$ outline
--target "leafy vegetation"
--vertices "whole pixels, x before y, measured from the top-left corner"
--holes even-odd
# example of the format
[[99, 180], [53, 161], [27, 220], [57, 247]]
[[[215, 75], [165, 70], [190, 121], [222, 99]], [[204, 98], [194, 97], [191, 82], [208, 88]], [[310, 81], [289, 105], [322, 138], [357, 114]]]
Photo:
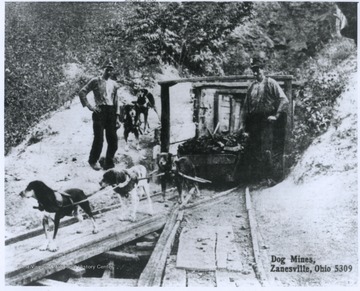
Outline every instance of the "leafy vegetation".
[[309, 146], [313, 139], [326, 131], [333, 121], [334, 106], [338, 97], [344, 90], [351, 74], [357, 70], [356, 60], [356, 51], [352, 42], [345, 39], [331, 41], [320, 53], [306, 62], [305, 69], [299, 76], [303, 83], [297, 93], [296, 100], [294, 129], [292, 135], [291, 145], [292, 151], [290, 159], [294, 162], [298, 159], [301, 153]]
[[[268, 58], [269, 73], [292, 74], [302, 77], [305, 85], [299, 96], [299, 125], [295, 131], [295, 137], [316, 136], [327, 127], [331, 118], [331, 107], [345, 84], [344, 74], [339, 73], [335, 76], [328, 75], [335, 64], [329, 64], [325, 67], [317, 66], [316, 59], [318, 54], [329, 42], [336, 40], [337, 30], [334, 13], [335, 4], [328, 2], [123, 2], [7, 2], [5, 7], [5, 152], [23, 140], [27, 132], [43, 115], [56, 109], [75, 96], [82, 85], [92, 76], [99, 73], [99, 67], [108, 57], [115, 63], [117, 80], [125, 86], [145, 85], [150, 86], [154, 84], [154, 74], [160, 71], [163, 64], [170, 64], [176, 67], [182, 76], [194, 75], [198, 76], [243, 74], [246, 70], [249, 58], [256, 51]], [[332, 53], [330, 57], [338, 62], [345, 60], [355, 50], [350, 44], [343, 49]], [[69, 74], [69, 66], [76, 69], [76, 74]]]

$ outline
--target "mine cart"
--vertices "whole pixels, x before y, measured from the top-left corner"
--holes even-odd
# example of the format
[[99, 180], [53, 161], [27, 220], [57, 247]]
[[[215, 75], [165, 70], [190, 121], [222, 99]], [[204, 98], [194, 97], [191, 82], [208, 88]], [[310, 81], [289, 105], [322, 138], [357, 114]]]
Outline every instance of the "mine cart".
[[[188, 156], [192, 161], [196, 167], [198, 176], [213, 181], [234, 181], [241, 177], [241, 171], [244, 166], [243, 159], [243, 151], [246, 141], [239, 131], [242, 126], [240, 116], [240, 111], [243, 105], [246, 95], [248, 87], [254, 78], [253, 76], [243, 75], [239, 76], [215, 77], [193, 78], [163, 81], [159, 82], [161, 89], [161, 103], [162, 107], [161, 122], [161, 152], [168, 152], [170, 145], [170, 132], [171, 128], [170, 119], [170, 103], [171, 98], [169, 88], [179, 83], [189, 82], [192, 86], [191, 93], [193, 97], [194, 122], [196, 126], [195, 138], [184, 142], [178, 149], [178, 156]], [[284, 144], [286, 140], [285, 136], [289, 134], [293, 124], [293, 107], [292, 88], [294, 84], [292, 76], [278, 75], [280, 76], [269, 76], [278, 81], [288, 98], [290, 103], [286, 130], [283, 135]], [[282, 158], [285, 152], [282, 152]]]

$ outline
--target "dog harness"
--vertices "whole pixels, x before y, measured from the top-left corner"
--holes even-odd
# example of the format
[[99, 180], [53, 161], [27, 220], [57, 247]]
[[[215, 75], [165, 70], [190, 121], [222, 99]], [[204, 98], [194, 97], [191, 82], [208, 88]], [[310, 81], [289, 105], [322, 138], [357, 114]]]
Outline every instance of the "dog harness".
[[[55, 212], [59, 210], [59, 208], [68, 207], [73, 206], [74, 204], [72, 197], [68, 194], [63, 192], [54, 191], [55, 200], [56, 202], [56, 206], [50, 207], [46, 207], [46, 210], [43, 204], [39, 202], [38, 207], [39, 210], [41, 211], [45, 210], [48, 212]], [[64, 205], [64, 196], [68, 198], [70, 202], [70, 204]]]
[[123, 171], [127, 177], [125, 181], [116, 185], [115, 192], [119, 193], [122, 196], [128, 198], [129, 194], [130, 191], [133, 190], [138, 182], [138, 181], [137, 177], [133, 177], [135, 176], [130, 174], [127, 170], [123, 170]]

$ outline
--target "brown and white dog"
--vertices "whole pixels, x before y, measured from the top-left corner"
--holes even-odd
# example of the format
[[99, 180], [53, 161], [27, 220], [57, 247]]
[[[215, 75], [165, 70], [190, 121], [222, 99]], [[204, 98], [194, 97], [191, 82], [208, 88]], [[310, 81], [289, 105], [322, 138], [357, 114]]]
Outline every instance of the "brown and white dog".
[[[55, 241], [59, 226], [60, 219], [66, 216], [75, 216], [79, 221], [81, 223], [83, 219], [82, 215], [78, 211], [80, 206], [88, 216], [89, 216], [93, 226], [93, 233], [97, 233], [97, 229], [90, 206], [89, 201], [87, 201], [87, 197], [84, 192], [80, 189], [75, 188], [66, 190], [62, 193], [57, 192], [50, 188], [45, 183], [36, 180], [29, 183], [25, 190], [20, 192], [20, 196], [24, 198], [33, 198], [37, 200], [38, 206], [33, 208], [43, 211], [44, 215], [42, 221], [43, 228], [45, 233], [46, 243], [38, 249], [42, 251], [48, 250], [53, 252], [58, 250], [58, 248]], [[52, 239], [49, 235], [49, 220], [54, 221], [54, 230]], [[77, 232], [81, 233], [81, 225]]]
[[[153, 211], [152, 201], [150, 196], [149, 185], [147, 177], [147, 171], [145, 167], [141, 165], [137, 165], [130, 168], [121, 171], [117, 171], [113, 169], [109, 170], [105, 172], [101, 181], [99, 185], [103, 188], [109, 186], [113, 186], [115, 192], [119, 194], [121, 204], [123, 207], [123, 203], [121, 197], [128, 198], [129, 196], [132, 204], [131, 212], [129, 218], [123, 215], [120, 218], [120, 220], [125, 220], [136, 221], [136, 215], [140, 198], [142, 194], [146, 194], [148, 200], [149, 206], [149, 214], [152, 215]], [[127, 201], [128, 199], [124, 200]]]
[[161, 183], [163, 196], [163, 200], [165, 201], [166, 185], [171, 182], [174, 182], [177, 188], [179, 195], [178, 201], [181, 205], [184, 201], [185, 197], [183, 189], [185, 185], [190, 195], [191, 194], [196, 191], [196, 195], [201, 195], [198, 187], [197, 182], [187, 179], [183, 176], [181, 174], [192, 177], [196, 176], [195, 166], [188, 157], [180, 157], [174, 156], [170, 153], [160, 153], [158, 158], [158, 162], [159, 172], [165, 174], [161, 178]]

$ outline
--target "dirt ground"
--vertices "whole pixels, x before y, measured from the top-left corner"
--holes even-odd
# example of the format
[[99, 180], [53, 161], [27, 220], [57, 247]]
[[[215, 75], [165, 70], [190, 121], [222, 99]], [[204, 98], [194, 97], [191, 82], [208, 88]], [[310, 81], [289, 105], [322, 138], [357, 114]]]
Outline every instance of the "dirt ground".
[[[337, 128], [333, 127], [325, 134], [317, 139], [308, 150], [287, 179], [274, 187], [255, 191], [251, 193], [262, 244], [260, 247], [265, 259], [264, 266], [270, 278], [279, 286], [355, 286], [358, 278], [358, 232], [357, 217], [358, 213], [357, 182], [357, 110], [355, 80], [338, 105], [338, 115], [341, 121]], [[25, 188], [30, 181], [37, 179], [42, 180], [52, 188], [62, 190], [73, 187], [82, 188], [87, 194], [98, 190], [103, 171], [95, 171], [90, 168], [87, 162], [92, 140], [92, 129], [91, 112], [81, 106], [80, 101], [75, 99], [68, 110], [64, 108], [45, 117], [32, 132], [26, 141], [5, 157], [5, 237], [10, 237], [39, 226], [40, 212], [32, 209], [32, 201], [20, 199], [18, 193]], [[182, 140], [193, 136], [194, 130], [189, 92], [190, 84], [184, 84], [171, 87], [171, 123], [175, 125], [171, 135], [171, 142]], [[236, 208], [232, 207], [227, 203], [222, 203], [200, 214], [194, 214], [189, 223], [224, 224], [232, 223], [237, 239], [245, 245], [249, 244], [249, 238], [242, 237], [242, 227], [247, 228]], [[132, 147], [127, 153], [124, 149], [125, 142], [119, 129], [119, 149], [116, 155], [117, 169], [127, 167], [140, 163], [146, 165], [151, 171], [153, 162], [154, 132], [141, 136], [140, 142], [141, 150], [137, 151]], [[315, 265], [330, 266], [331, 272], [294, 273], [282, 272], [270, 272], [272, 256], [285, 257], [285, 264], [276, 266], [295, 266], [290, 261], [291, 256], [311, 257], [317, 264], [305, 264], [314, 269]], [[101, 208], [117, 202], [112, 193], [100, 196], [94, 195], [90, 200], [94, 208]], [[176, 73], [169, 68], [158, 80], [178, 78]], [[352, 272], [335, 272], [335, 265], [352, 265]], [[150, 124], [153, 129], [158, 126], [157, 116], [151, 111], [150, 116]], [[152, 90], [160, 112], [159, 86]], [[244, 262], [248, 267], [252, 260], [252, 256], [244, 254]], [[151, 191], [159, 191], [159, 186], [151, 182]], [[35, 137], [39, 139], [38, 143], [26, 144]], [[170, 150], [176, 153], [176, 144]]]

